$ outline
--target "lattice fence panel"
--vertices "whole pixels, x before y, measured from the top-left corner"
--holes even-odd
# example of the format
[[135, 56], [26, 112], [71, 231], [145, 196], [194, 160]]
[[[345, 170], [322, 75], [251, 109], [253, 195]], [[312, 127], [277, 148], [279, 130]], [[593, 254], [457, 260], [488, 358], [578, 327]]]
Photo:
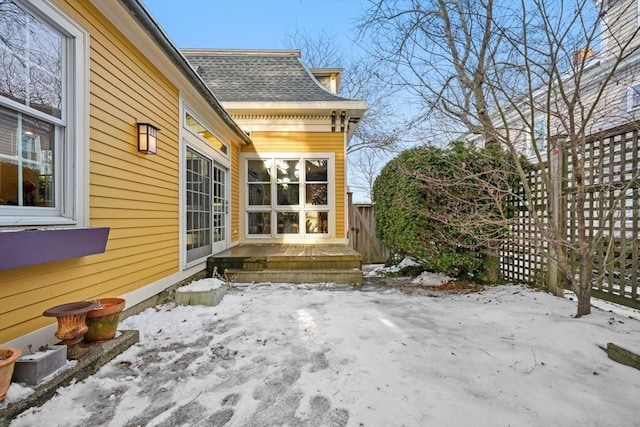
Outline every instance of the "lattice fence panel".
[[[600, 239], [593, 253], [593, 296], [640, 308], [639, 290], [640, 286], [639, 262], [640, 254], [640, 175], [638, 124], [624, 128], [616, 128], [587, 138], [584, 154], [584, 167], [585, 202], [584, 215], [586, 236]], [[516, 212], [511, 225], [514, 240], [504, 245], [501, 254], [501, 271], [504, 279], [512, 282], [545, 284], [547, 259], [544, 255], [547, 247], [526, 207], [523, 193], [510, 200]], [[569, 160], [563, 180], [563, 190], [567, 230], [567, 239], [570, 245], [575, 247], [577, 242], [579, 217], [576, 207], [574, 180], [575, 169]], [[530, 173], [529, 181], [534, 195], [535, 210], [544, 225], [548, 221], [546, 205], [548, 201], [548, 194], [544, 185], [541, 170]]]
[[[504, 244], [500, 251], [501, 263], [501, 273], [504, 280], [516, 283], [535, 283], [545, 279], [546, 273], [547, 258], [543, 255], [547, 247], [547, 243], [542, 238], [534, 218], [526, 207], [526, 199], [523, 188], [508, 202], [515, 213], [511, 221], [511, 239]], [[543, 181], [541, 170], [529, 173], [529, 183], [533, 196], [536, 215], [544, 225], [547, 221], [546, 214], [547, 190]]]

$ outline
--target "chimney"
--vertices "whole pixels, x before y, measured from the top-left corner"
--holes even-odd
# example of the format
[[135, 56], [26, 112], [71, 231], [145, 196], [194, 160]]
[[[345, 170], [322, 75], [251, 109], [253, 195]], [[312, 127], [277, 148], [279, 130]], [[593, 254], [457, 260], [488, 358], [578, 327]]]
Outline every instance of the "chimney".
[[573, 55], [574, 65], [577, 65], [587, 61], [595, 55], [595, 49], [592, 47], [585, 48], [587, 47], [576, 50]]

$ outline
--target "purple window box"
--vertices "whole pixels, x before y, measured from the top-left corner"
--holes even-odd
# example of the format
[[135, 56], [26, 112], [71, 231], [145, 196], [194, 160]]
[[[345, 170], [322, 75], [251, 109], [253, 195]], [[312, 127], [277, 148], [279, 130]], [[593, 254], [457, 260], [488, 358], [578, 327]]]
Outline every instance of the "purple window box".
[[0, 231], [0, 270], [4, 270], [26, 266], [46, 263], [95, 254], [104, 253], [110, 228], [105, 227], [87, 228], [50, 228]]

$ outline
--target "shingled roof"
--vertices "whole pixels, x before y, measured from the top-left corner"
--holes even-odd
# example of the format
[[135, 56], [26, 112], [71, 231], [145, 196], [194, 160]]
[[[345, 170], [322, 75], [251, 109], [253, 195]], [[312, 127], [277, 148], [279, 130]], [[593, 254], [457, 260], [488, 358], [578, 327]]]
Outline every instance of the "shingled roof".
[[324, 88], [301, 62], [299, 51], [290, 50], [284, 51], [250, 51], [183, 49], [183, 54], [221, 102], [329, 102], [334, 101], [341, 102], [353, 100], [333, 94]]

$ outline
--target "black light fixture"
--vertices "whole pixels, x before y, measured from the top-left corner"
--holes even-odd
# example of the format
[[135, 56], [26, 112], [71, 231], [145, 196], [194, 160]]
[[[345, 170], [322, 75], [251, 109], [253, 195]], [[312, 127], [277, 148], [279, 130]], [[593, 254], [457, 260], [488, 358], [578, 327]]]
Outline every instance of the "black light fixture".
[[138, 151], [142, 153], [149, 154], [156, 154], [157, 146], [157, 133], [159, 129], [155, 126], [151, 124], [147, 123], [138, 123]]

